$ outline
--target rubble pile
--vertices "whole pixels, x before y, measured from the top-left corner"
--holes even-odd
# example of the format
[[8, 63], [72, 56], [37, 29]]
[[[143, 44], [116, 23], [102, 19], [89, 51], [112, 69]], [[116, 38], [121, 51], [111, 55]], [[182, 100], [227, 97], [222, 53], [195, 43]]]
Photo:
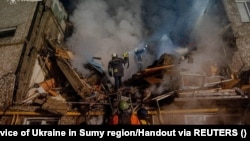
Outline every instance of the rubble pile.
[[[180, 60], [174, 56], [166, 53], [161, 56], [159, 60], [156, 61], [151, 65], [135, 74], [129, 79], [124, 82], [123, 86], [115, 93], [112, 83], [109, 80], [104, 71], [94, 62], [90, 62], [83, 66], [92, 73], [88, 77], [84, 76], [72, 67], [65, 52], [61, 49], [60, 51], [63, 55], [57, 52], [55, 56], [50, 59], [56, 59], [56, 61], [50, 61], [55, 63], [50, 65], [59, 67], [57, 69], [61, 70], [61, 74], [53, 78], [49, 78], [45, 81], [35, 85], [34, 87], [29, 90], [27, 99], [22, 102], [22, 104], [40, 105], [40, 109], [57, 115], [66, 115], [69, 110], [78, 109], [82, 113], [87, 114], [91, 112], [96, 114], [99, 116], [104, 113], [107, 117], [117, 110], [117, 107], [120, 100], [124, 100], [130, 102], [131, 111], [134, 112], [143, 106], [152, 111], [156, 111], [161, 109], [162, 103], [160, 106], [159, 102], [163, 100], [167, 100], [165, 104], [166, 105], [174, 101], [181, 101], [203, 99], [221, 99], [248, 98], [248, 92], [250, 87], [248, 83], [242, 84], [241, 79], [234, 75], [230, 76], [222, 76], [218, 74], [220, 68], [217, 66], [211, 66], [210, 74], [218, 73], [212, 76], [205, 73], [192, 73], [178, 69], [179, 62]], [[58, 47], [55, 43], [49, 42], [49, 43], [56, 51]], [[56, 77], [64, 75], [64, 79], [59, 79]], [[65, 89], [73, 89], [73, 91], [65, 91]], [[161, 89], [161, 91], [154, 91], [157, 89]], [[63, 82], [57, 81], [59, 80], [64, 80]]]

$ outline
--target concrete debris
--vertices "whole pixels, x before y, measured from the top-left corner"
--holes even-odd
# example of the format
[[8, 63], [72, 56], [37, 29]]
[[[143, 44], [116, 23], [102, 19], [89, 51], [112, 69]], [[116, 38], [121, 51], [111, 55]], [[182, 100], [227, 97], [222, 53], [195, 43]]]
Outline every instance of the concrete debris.
[[[59, 54], [64, 51], [57, 49], [56, 61], [55, 62], [58, 67], [63, 73], [68, 83], [76, 93], [75, 98], [72, 99], [67, 92], [57, 88], [60, 82], [59, 82], [54, 78], [50, 78], [36, 85], [29, 90], [27, 98], [21, 103], [26, 104], [40, 105], [42, 110], [61, 116], [66, 115], [71, 108], [78, 108], [83, 113], [94, 112], [100, 116], [89, 116], [86, 120], [86, 124], [97, 125], [101, 124], [106, 121], [103, 116], [108, 117], [116, 111], [119, 111], [119, 101], [125, 101], [129, 103], [130, 111], [134, 112], [143, 106], [149, 109], [154, 109], [157, 111], [161, 111], [162, 101], [167, 101], [167, 103], [175, 101], [185, 101], [199, 99], [229, 99], [248, 98], [245, 91], [250, 90], [250, 86], [246, 85], [240, 89], [239, 85], [242, 79], [222, 76], [218, 73], [220, 68], [214, 64], [211, 67], [209, 75], [205, 73], [194, 73], [186, 71], [181, 71], [176, 68], [179, 62], [175, 60], [174, 56], [166, 53], [161, 56], [159, 60], [155, 61], [152, 65], [140, 71], [124, 82], [123, 86], [115, 92], [112, 84], [104, 72], [103, 68], [98, 66], [95, 62], [89, 62], [84, 66], [93, 73], [89, 76], [84, 76], [72, 67], [68, 60], [67, 56], [63, 53]], [[57, 48], [55, 44], [48, 40], [50, 46]], [[193, 59], [191, 63], [195, 63]]]
[[68, 106], [67, 103], [63, 102], [60, 100], [56, 99], [52, 97], [48, 97], [45, 102], [42, 106], [41, 108], [44, 110], [45, 110], [58, 115], [66, 115], [68, 110]]
[[99, 115], [100, 116], [89, 116], [86, 123], [88, 125], [102, 125], [103, 123], [103, 116]]

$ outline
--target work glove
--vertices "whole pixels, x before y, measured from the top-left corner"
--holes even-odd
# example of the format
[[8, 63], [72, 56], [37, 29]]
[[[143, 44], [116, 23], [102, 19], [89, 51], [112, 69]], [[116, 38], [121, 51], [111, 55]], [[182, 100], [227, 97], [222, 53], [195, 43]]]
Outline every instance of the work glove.
[[123, 55], [123, 58], [128, 58], [129, 57], [129, 53], [127, 52], [126, 51]]

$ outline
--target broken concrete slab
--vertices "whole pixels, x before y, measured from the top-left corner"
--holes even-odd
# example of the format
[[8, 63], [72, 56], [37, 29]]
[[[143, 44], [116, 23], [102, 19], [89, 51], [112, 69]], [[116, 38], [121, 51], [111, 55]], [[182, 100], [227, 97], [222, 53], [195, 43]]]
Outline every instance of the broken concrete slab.
[[42, 109], [50, 112], [55, 114], [62, 115], [66, 115], [68, 110], [68, 106], [67, 103], [60, 100], [55, 99], [52, 97], [48, 97], [44, 104], [42, 105]]

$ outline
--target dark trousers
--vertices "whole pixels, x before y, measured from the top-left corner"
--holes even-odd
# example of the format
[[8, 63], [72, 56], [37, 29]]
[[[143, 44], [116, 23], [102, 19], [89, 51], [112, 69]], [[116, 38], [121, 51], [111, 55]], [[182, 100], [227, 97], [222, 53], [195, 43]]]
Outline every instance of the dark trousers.
[[115, 91], [117, 91], [122, 85], [122, 83], [121, 76], [114, 76], [115, 84]]

